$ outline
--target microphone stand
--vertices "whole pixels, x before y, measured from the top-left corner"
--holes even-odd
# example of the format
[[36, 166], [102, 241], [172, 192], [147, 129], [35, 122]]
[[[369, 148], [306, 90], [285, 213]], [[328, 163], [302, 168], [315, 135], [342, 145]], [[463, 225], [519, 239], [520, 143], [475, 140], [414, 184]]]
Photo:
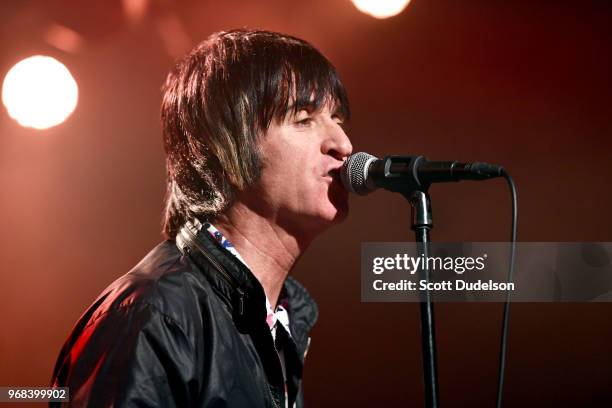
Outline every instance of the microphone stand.
[[[425, 393], [425, 404], [426, 408], [438, 408], [438, 387], [435, 330], [433, 301], [430, 291], [427, 289], [421, 292], [420, 311], [423, 366]], [[430, 201], [429, 197], [425, 191], [418, 190], [414, 190], [409, 193], [403, 194], [409, 201], [411, 205], [412, 224], [411, 228], [415, 233], [415, 240], [417, 243], [417, 257], [423, 255], [426, 259], [429, 252], [429, 232], [433, 226]], [[420, 277], [429, 284], [429, 270], [426, 261], [420, 271]]]
[[[412, 229], [415, 233], [417, 248], [417, 256], [427, 259], [429, 251], [429, 233], [433, 227], [430, 201], [427, 191], [432, 182], [458, 181], [464, 179], [480, 180], [507, 175], [501, 167], [484, 163], [430, 162], [422, 156], [387, 156], [381, 160], [365, 153], [358, 153], [350, 157], [342, 168], [348, 168], [350, 172], [343, 172], [343, 183], [351, 191], [361, 194], [366, 194], [378, 188], [400, 193], [410, 202], [412, 215]], [[427, 288], [420, 292], [420, 311], [425, 400], [425, 408], [438, 408], [438, 388], [434, 312], [432, 294]], [[418, 276], [429, 285], [430, 275], [427, 262], [423, 262]], [[503, 363], [500, 370], [500, 391], [503, 383]], [[515, 190], [512, 192], [515, 201]], [[501, 348], [505, 350], [505, 342]], [[425, 177], [420, 172], [426, 172]], [[509, 183], [513, 185], [510, 178]]]
[[[412, 230], [415, 232], [418, 256], [427, 257], [429, 252], [429, 231], [433, 228], [430, 200], [427, 193], [431, 180], [420, 180], [418, 172], [419, 163], [427, 160], [422, 156], [388, 156], [381, 160], [376, 160], [368, 169], [368, 174], [372, 175], [375, 185], [366, 187], [371, 188], [382, 187], [391, 191], [401, 193], [410, 203], [412, 210]], [[430, 290], [420, 291], [420, 311], [425, 399], [425, 408], [438, 408], [438, 388], [434, 316], [432, 296]], [[419, 272], [419, 277], [429, 283], [430, 275], [426, 261]], [[444, 165], [438, 168], [438, 179], [442, 176], [446, 177], [448, 165]], [[433, 174], [435, 175], [436, 166], [433, 167]], [[364, 180], [368, 181], [366, 176], [362, 176]], [[355, 176], [360, 177], [359, 172]]]

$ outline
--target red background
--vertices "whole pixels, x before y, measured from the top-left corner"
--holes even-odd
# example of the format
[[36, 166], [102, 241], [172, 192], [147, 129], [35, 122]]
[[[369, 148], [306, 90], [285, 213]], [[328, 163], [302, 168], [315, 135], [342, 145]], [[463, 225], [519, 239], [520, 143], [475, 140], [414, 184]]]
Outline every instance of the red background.
[[[78, 109], [63, 125], [44, 131], [21, 128], [3, 111], [0, 115], [0, 317], [0, 386], [42, 386], [48, 383], [57, 354], [73, 323], [106, 285], [126, 272], [160, 240], [160, 217], [165, 175], [159, 123], [160, 87], [174, 60], [165, 50], [158, 27], [172, 14], [183, 27], [190, 47], [214, 31], [246, 26], [280, 31], [302, 37], [320, 49], [336, 64], [351, 97], [353, 119], [348, 131], [356, 150], [378, 154], [423, 154], [432, 159], [480, 160], [503, 164], [515, 178], [519, 193], [519, 241], [612, 241], [610, 177], [612, 8], [608, 2], [414, 0], [400, 16], [378, 21], [357, 11], [348, 1], [213, 1], [152, 2], [146, 16], [137, 24], [127, 24], [118, 1], [82, 2], [64, 0], [55, 2], [30, 1], [1, 3], [0, 66], [2, 74], [21, 58], [39, 52], [57, 57], [71, 69], [81, 89]], [[317, 299], [321, 313], [306, 363], [305, 383], [308, 406], [423, 406], [418, 305], [360, 303], [359, 254], [361, 241], [412, 241], [408, 204], [399, 196], [382, 192], [363, 198], [352, 197], [349, 220], [320, 237], [298, 263], [295, 273]], [[514, 304], [511, 314], [506, 391], [506, 407], [542, 406], [595, 407], [612, 406], [611, 304]], [[446, 407], [492, 406], [495, 400], [497, 357], [502, 308], [500, 304], [440, 304], [436, 308], [441, 402]], [[506, 241], [510, 233], [509, 196], [504, 181], [435, 185], [431, 190], [435, 227], [431, 238], [438, 241]], [[86, 41], [79, 53], [64, 53], [42, 42], [44, 30], [53, 21], [78, 31]]]

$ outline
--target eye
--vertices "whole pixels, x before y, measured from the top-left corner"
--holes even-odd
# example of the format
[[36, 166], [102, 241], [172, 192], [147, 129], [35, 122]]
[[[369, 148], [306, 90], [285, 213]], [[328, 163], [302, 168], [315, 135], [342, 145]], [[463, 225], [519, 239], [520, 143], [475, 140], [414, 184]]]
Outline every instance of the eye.
[[311, 117], [307, 117], [296, 121], [295, 123], [299, 126], [308, 126], [312, 123], [313, 119]]
[[338, 115], [336, 114], [332, 116], [332, 120], [340, 127], [344, 130], [346, 131], [346, 125], [344, 117], [342, 115]]

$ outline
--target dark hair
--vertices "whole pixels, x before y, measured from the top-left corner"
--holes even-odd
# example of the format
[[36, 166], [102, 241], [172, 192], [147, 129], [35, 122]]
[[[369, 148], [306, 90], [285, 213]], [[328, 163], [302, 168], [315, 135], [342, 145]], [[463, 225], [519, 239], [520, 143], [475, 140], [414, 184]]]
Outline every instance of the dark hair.
[[305, 41], [287, 35], [265, 31], [232, 30], [213, 34], [182, 59], [169, 74], [163, 88], [161, 115], [167, 172], [167, 186], [163, 224], [163, 232], [166, 238], [172, 239], [187, 220], [193, 217], [213, 218], [227, 209], [232, 203], [236, 192], [253, 185], [260, 177], [262, 165], [258, 148], [258, 138], [266, 132], [273, 119], [280, 121], [289, 113], [294, 114], [303, 109], [314, 110], [320, 109], [327, 103], [333, 103], [339, 114], [348, 119], [350, 113], [346, 92], [333, 65], [317, 50]]

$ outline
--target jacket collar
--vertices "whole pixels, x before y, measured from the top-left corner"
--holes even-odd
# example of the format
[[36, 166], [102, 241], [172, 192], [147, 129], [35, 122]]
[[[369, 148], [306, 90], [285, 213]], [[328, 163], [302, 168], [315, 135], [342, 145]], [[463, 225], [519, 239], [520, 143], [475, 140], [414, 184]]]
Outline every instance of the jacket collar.
[[[176, 245], [183, 254], [190, 257], [195, 264], [206, 274], [214, 288], [221, 296], [231, 309], [235, 319], [245, 329], [253, 328], [253, 325], [264, 324], [266, 318], [265, 293], [262, 286], [250, 270], [232, 254], [218, 245], [206, 230], [198, 219], [193, 219], [185, 224], [178, 233], [176, 239]], [[302, 349], [306, 347], [308, 331], [312, 328], [318, 317], [318, 307], [306, 289], [293, 278], [289, 277], [284, 284], [289, 302], [289, 309], [290, 327], [298, 348]]]

